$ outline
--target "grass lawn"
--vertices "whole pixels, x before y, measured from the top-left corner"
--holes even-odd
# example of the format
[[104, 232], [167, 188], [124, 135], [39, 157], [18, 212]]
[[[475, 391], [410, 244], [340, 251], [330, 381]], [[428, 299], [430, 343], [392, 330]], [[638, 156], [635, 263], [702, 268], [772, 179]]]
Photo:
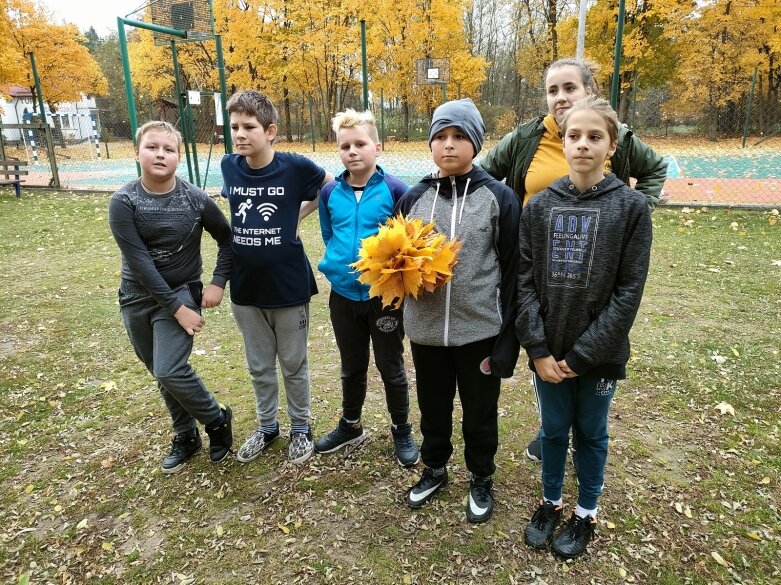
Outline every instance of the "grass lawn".
[[[204, 449], [180, 474], [164, 478], [158, 466], [171, 441], [166, 413], [152, 380], [131, 351], [116, 307], [119, 255], [107, 225], [107, 195], [26, 190], [20, 200], [0, 190], [0, 277], [6, 286], [0, 329], [0, 579], [7, 583], [213, 583], [475, 583], [670, 584], [779, 583], [781, 562], [781, 218], [766, 211], [661, 209], [654, 214], [655, 238], [650, 279], [634, 331], [630, 379], [620, 384], [611, 413], [611, 449], [596, 538], [585, 557], [568, 563], [524, 546], [522, 533], [540, 490], [539, 466], [524, 458], [525, 445], [537, 427], [535, 406], [523, 357], [514, 378], [504, 381], [501, 405], [495, 516], [485, 525], [470, 526], [463, 515], [468, 482], [458, 431], [451, 466], [452, 482], [433, 503], [414, 513], [404, 505], [404, 491], [419, 475], [395, 465], [380, 379], [373, 367], [364, 418], [371, 440], [351, 455], [316, 456], [302, 467], [286, 463], [287, 442], [279, 441], [256, 462], [211, 464]], [[234, 432], [238, 444], [255, 428], [254, 402], [240, 337], [227, 304], [208, 312], [206, 329], [197, 338], [192, 362], [212, 390], [235, 410]], [[321, 293], [312, 300], [310, 350], [315, 434], [330, 430], [340, 414], [339, 362], [327, 311], [327, 281], [318, 276]], [[303, 237], [314, 265], [323, 252], [315, 216], [305, 222]], [[575, 480], [568, 476], [564, 492], [574, 506]], [[214, 265], [214, 247], [205, 241], [207, 271]], [[412, 387], [412, 420], [420, 421]]]

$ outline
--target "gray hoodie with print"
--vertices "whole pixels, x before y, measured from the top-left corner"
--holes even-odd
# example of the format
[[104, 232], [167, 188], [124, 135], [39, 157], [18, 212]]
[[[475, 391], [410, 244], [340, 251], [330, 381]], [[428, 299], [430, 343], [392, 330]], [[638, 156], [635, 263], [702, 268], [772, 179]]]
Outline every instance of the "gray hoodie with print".
[[520, 227], [520, 261], [518, 271], [518, 314], [516, 328], [519, 341], [528, 354], [530, 367], [534, 370], [533, 359], [552, 355], [557, 360], [564, 359], [576, 374], [616, 379], [626, 378], [626, 364], [630, 355], [629, 332], [639, 308], [648, 271], [652, 237], [650, 211], [642, 193], [628, 187], [612, 174], [608, 174], [601, 182], [581, 194], [566, 176], [557, 180], [548, 188], [530, 200], [523, 210]]
[[497, 336], [491, 356], [491, 374], [501, 377], [511, 377], [520, 350], [514, 331], [516, 311], [516, 286], [518, 259], [517, 233], [521, 203], [513, 191], [478, 167], [474, 167], [469, 173], [456, 177], [427, 176], [409, 190], [397, 204], [396, 211], [408, 218], [421, 218], [424, 223], [435, 222], [437, 232], [462, 241], [451, 281], [444, 287], [433, 292], [422, 292], [417, 299], [406, 298], [404, 304], [404, 331], [413, 343], [434, 346], [459, 346]]

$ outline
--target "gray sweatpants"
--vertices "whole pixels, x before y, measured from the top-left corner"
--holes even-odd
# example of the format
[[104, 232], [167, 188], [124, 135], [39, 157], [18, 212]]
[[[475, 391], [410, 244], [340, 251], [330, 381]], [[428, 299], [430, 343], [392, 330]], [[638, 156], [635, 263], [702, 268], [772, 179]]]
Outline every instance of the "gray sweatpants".
[[[173, 431], [178, 434], [185, 433], [195, 428], [196, 420], [205, 425], [215, 422], [221, 415], [220, 407], [188, 362], [193, 346], [193, 340], [168, 310], [160, 306], [143, 287], [123, 282], [119, 290], [120, 312], [127, 332], [136, 354], [157, 381], [159, 389], [172, 419]], [[189, 286], [185, 284], [173, 291], [187, 307], [200, 311], [192, 296]]]
[[279, 388], [276, 364], [278, 360], [282, 374], [287, 401], [287, 411], [292, 424], [307, 425], [309, 420], [311, 399], [307, 347], [309, 324], [309, 304], [275, 309], [263, 309], [249, 305], [239, 305], [232, 303], [234, 317], [243, 336], [247, 362], [255, 394], [257, 418], [261, 426], [270, 426], [276, 422], [279, 405]]

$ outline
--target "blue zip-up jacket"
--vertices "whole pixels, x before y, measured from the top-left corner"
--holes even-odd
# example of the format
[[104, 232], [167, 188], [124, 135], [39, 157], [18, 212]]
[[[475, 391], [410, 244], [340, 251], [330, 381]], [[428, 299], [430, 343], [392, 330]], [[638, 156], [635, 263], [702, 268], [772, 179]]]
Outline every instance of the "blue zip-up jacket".
[[320, 192], [319, 213], [321, 232], [326, 247], [325, 255], [317, 267], [329, 281], [334, 292], [353, 301], [369, 301], [369, 286], [361, 283], [357, 279], [359, 275], [350, 265], [358, 260], [358, 253], [362, 239], [376, 234], [388, 217], [392, 216], [395, 205], [407, 189], [407, 185], [378, 166], [376, 172], [369, 178], [359, 202], [347, 180], [349, 172], [345, 171], [323, 187]]

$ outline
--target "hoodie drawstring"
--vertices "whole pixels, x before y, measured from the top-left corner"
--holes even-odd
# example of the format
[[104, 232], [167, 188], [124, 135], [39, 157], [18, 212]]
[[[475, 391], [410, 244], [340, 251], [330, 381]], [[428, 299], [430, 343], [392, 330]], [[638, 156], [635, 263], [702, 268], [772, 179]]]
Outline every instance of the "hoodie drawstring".
[[429, 223], [433, 223], [434, 219], [434, 213], [439, 192], [440, 188], [440, 184], [438, 180], [436, 183], [436, 189], [435, 196], [433, 202], [430, 216]]
[[459, 213], [459, 217], [458, 222], [459, 226], [461, 223], [465, 201], [466, 196], [471, 178], [467, 178], [464, 193], [462, 197], [461, 207]]

